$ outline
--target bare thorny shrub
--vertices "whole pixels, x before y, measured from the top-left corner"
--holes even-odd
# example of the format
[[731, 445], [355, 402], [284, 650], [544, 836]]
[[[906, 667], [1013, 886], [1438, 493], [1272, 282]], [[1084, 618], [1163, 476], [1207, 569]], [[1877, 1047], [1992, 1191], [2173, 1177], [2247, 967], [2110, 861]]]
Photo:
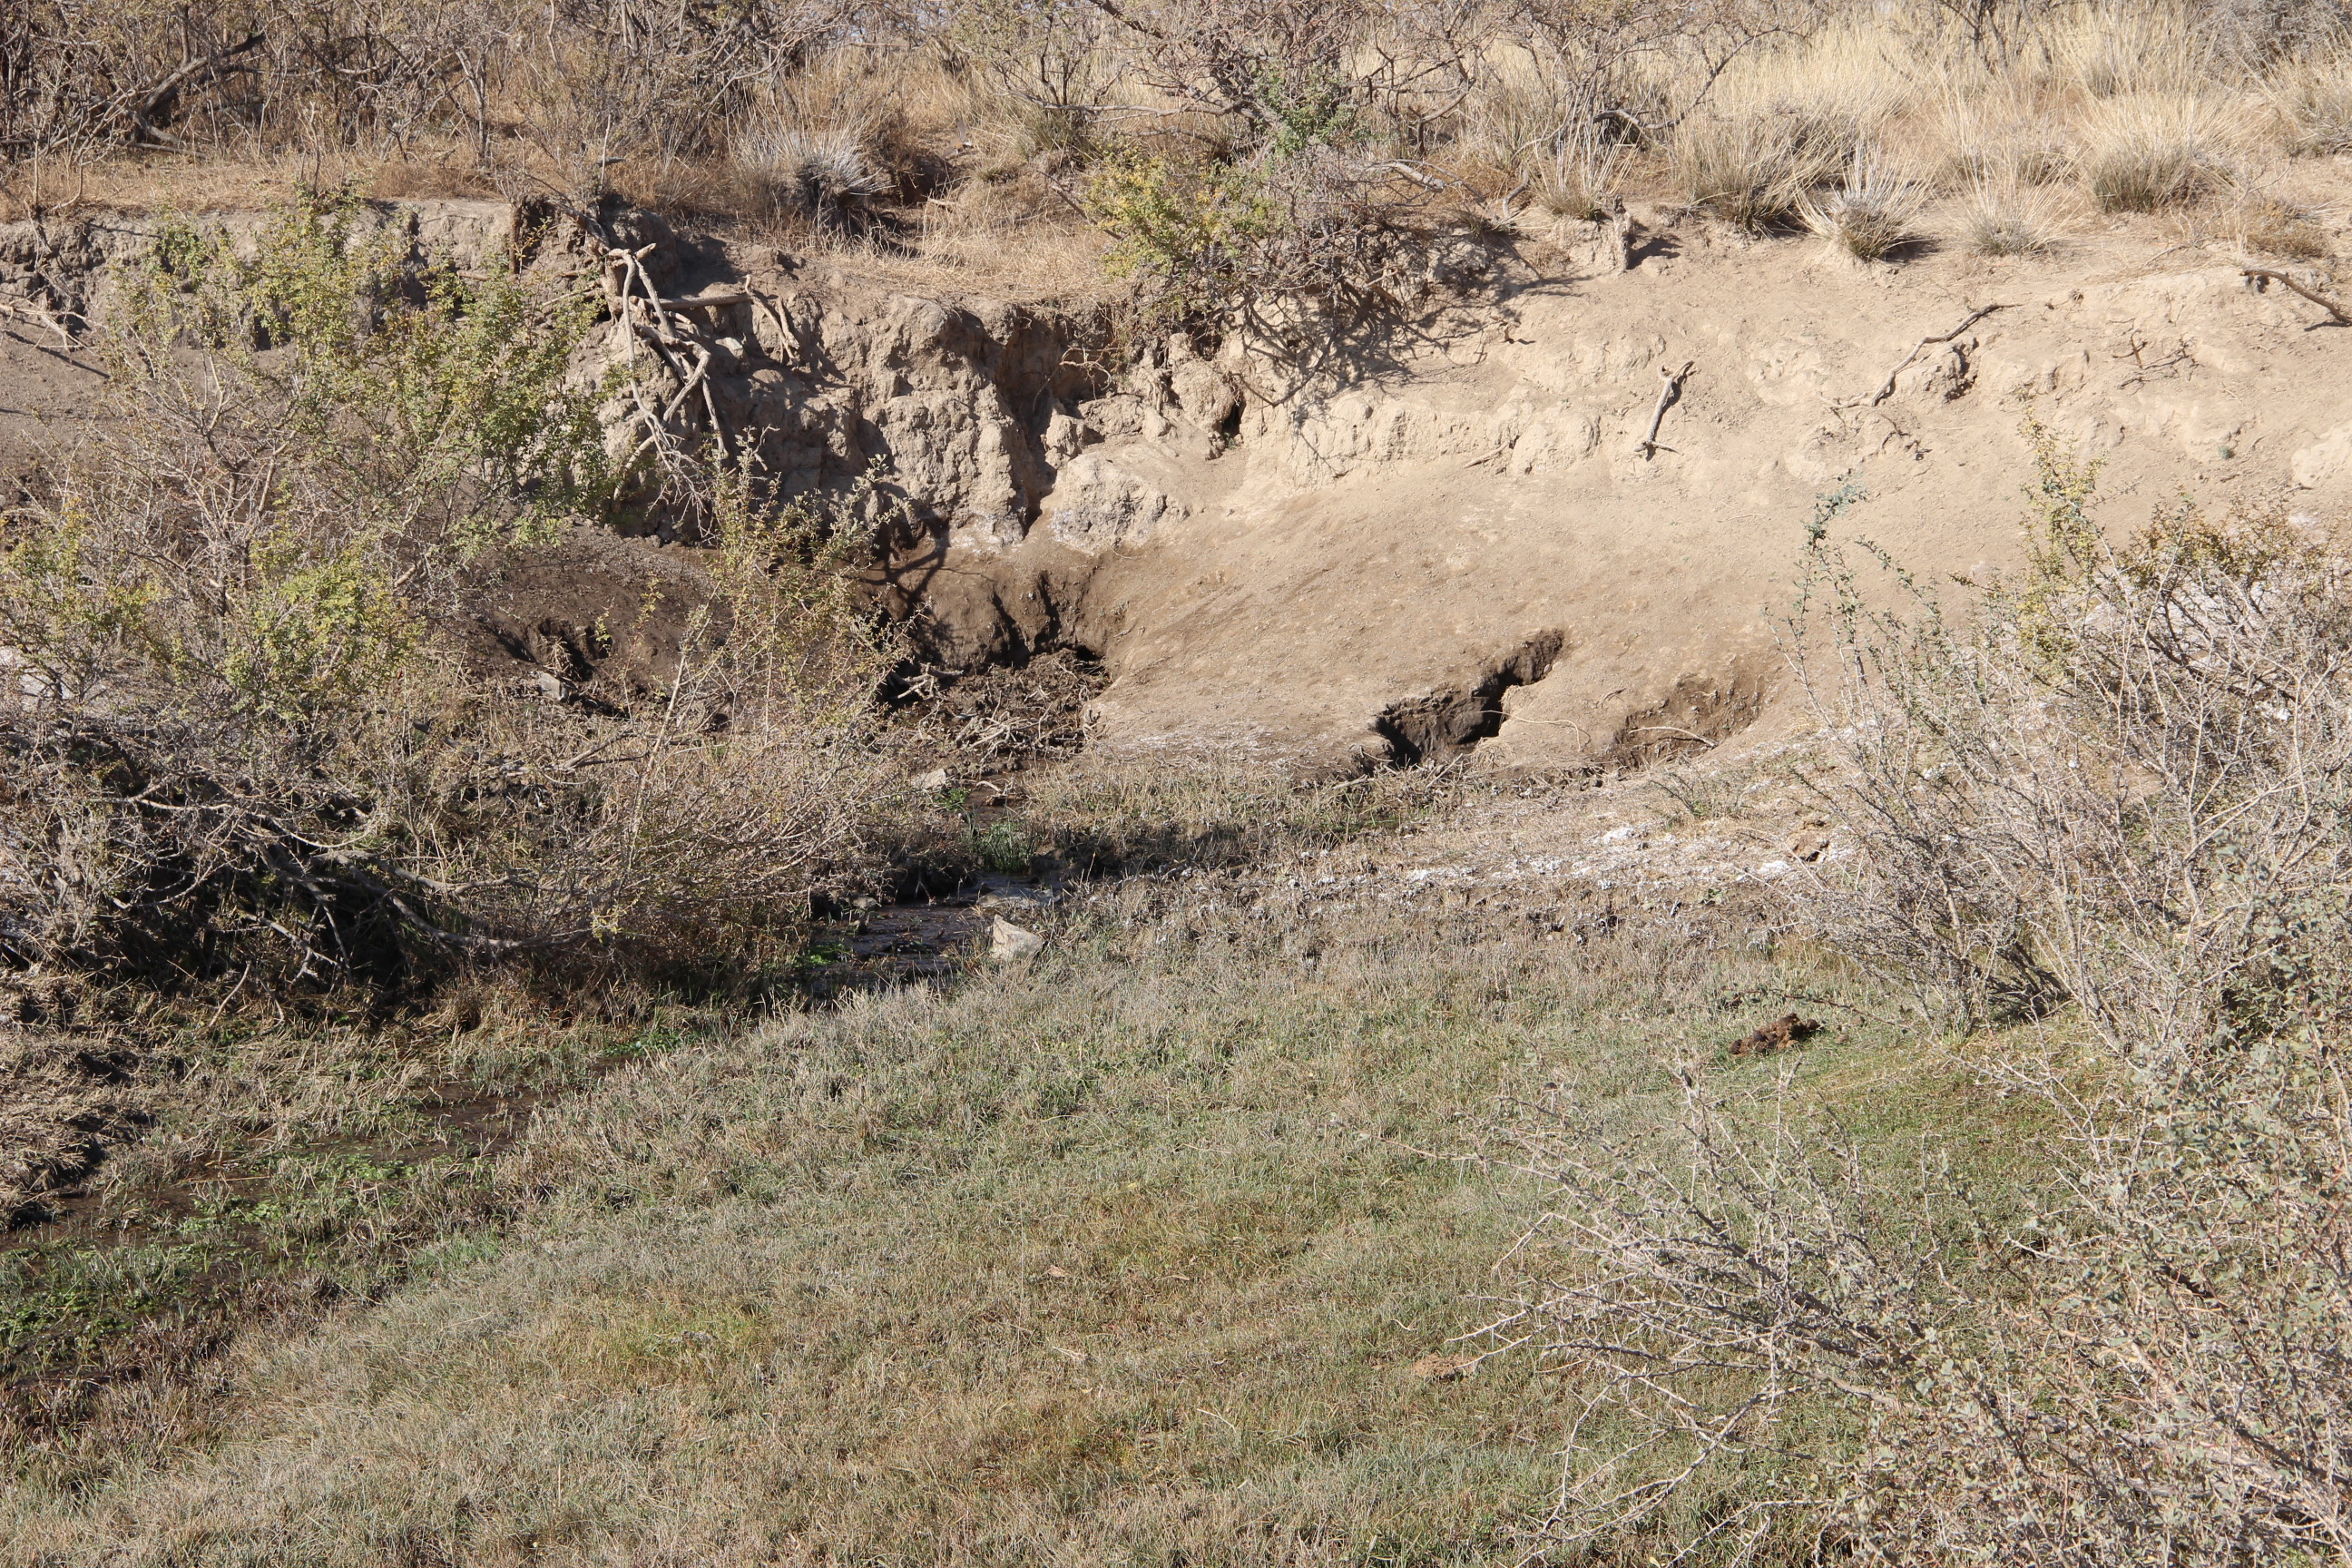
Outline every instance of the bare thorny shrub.
[[460, 0], [453, 5], [351, 0], [315, 5], [255, 0], [204, 5], [34, 0], [0, 15], [0, 156], [67, 162], [116, 145], [171, 150], [261, 151], [290, 145], [341, 145], [394, 153], [436, 133], [457, 133], [485, 162], [517, 130], [541, 148], [593, 194], [606, 158], [640, 154], [666, 162], [722, 146], [731, 120], [756, 110], [765, 90], [858, 15], [842, 0]]
[[110, 344], [119, 404], [110, 426], [54, 464], [37, 495], [11, 512], [0, 567], [0, 636], [12, 674], [0, 721], [7, 764], [0, 828], [0, 944], [10, 962], [132, 971], [172, 982], [257, 973], [276, 984], [417, 981], [472, 961], [703, 972], [754, 968], [805, 910], [808, 892], [853, 869], [887, 799], [886, 763], [862, 717], [882, 659], [807, 515], [759, 507], [740, 477], [715, 484], [712, 590], [659, 690], [520, 698], [462, 667], [436, 629], [459, 610], [468, 574], [605, 503], [632, 476], [611, 470], [593, 411], [600, 388], [576, 385], [568, 366], [599, 299], [497, 269], [478, 282], [445, 269], [417, 277], [331, 206], [281, 213], [242, 258], [225, 238], [167, 234]]
[[1855, 785], [1838, 798], [1866, 850], [1859, 879], [1809, 890], [1832, 937], [1864, 962], [1927, 981], [1931, 997], [1974, 1022], [2070, 1000], [2112, 1049], [2146, 1059], [2176, 1056], [2218, 1037], [2257, 1037], [2333, 1017], [2344, 977], [2323, 934], [2341, 923], [2352, 852], [2352, 631], [2341, 557], [2316, 535], [2282, 519], [2214, 523], [2184, 505], [2121, 551], [2107, 546], [2091, 514], [2095, 470], [2075, 463], [2038, 426], [2032, 570], [2021, 585], [1990, 584], [1965, 624], [1915, 595], [1907, 621], [1868, 609], [1853, 577], [1825, 553], [1819, 587], [1835, 676], [1814, 656], [1804, 668], [1840, 730]]
[[2344, 1072], [2343, 881], [2352, 841], [2352, 637], [2335, 552], [2287, 521], [2213, 521], [2183, 506], [2125, 546], [2110, 546], [2091, 516], [2093, 473], [2037, 426], [2032, 567], [2021, 583], [1983, 584], [1964, 620], [1902, 583], [1905, 612], [1873, 610], [1838, 554], [1820, 538], [1801, 668], [1832, 722], [1847, 778], [1832, 800], [1861, 854], [1803, 890], [1819, 932], [1891, 980], [1917, 982], [1963, 1019], [2044, 1016], [1955, 1057], [2000, 1093], [2041, 1159], [1973, 1182], [1964, 1143], [1924, 1142], [1916, 1171], [1895, 1177], [1792, 1086], [1742, 1099], [1685, 1067], [1685, 1111], [1670, 1133], [1599, 1148], [1573, 1112], [1514, 1134], [1515, 1162], [1550, 1185], [1549, 1209], [1513, 1257], [1521, 1285], [1491, 1333], [1548, 1357], [1584, 1392], [1551, 1534], [1559, 1543], [1669, 1562], [1778, 1562], [1832, 1552], [1857, 1561], [2051, 1563], [2338, 1562], [2352, 1552], [2352, 1111]]

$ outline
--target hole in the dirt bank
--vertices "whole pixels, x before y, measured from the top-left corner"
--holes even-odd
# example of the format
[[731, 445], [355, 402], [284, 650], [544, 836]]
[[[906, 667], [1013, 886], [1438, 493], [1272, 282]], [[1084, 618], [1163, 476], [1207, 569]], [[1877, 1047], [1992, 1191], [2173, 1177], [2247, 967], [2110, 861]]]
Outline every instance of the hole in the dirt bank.
[[1217, 424], [1216, 434], [1225, 443], [1230, 444], [1239, 439], [1245, 405], [1244, 400], [1237, 397], [1230, 409]]
[[1110, 679], [1098, 656], [1080, 646], [1065, 644], [1029, 653], [1020, 663], [992, 663], [961, 669], [931, 663], [910, 663], [893, 674], [885, 696], [890, 705], [914, 721], [930, 724], [960, 769], [1015, 770], [1033, 762], [1074, 755], [1085, 747], [1085, 711]]
[[1755, 721], [1762, 710], [1766, 695], [1762, 680], [1748, 670], [1736, 670], [1727, 678], [1684, 676], [1663, 702], [1626, 717], [1613, 739], [1608, 757], [1619, 768], [1635, 767], [1696, 755]]
[[1563, 633], [1549, 629], [1527, 638], [1519, 647], [1465, 682], [1391, 704], [1374, 720], [1373, 730], [1388, 745], [1390, 766], [1410, 766], [1458, 755], [1498, 733], [1505, 719], [1502, 696], [1509, 689], [1540, 680], [1549, 673], [1564, 644]]

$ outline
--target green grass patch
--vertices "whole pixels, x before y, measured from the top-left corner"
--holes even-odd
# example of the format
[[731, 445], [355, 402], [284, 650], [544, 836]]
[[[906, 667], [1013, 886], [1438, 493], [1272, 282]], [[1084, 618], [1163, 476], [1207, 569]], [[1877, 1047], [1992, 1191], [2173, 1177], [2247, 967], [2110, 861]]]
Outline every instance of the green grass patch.
[[[154, 1443], [93, 1485], [19, 1487], [0, 1534], [72, 1562], [113, 1548], [159, 1561], [186, 1518], [206, 1522], [173, 1561], [260, 1563], [500, 1562], [534, 1556], [740, 1563], [1493, 1563], [1516, 1561], [1557, 1479], [1562, 1415], [1554, 1382], [1513, 1361], [1449, 1378], [1430, 1360], [1477, 1322], [1532, 1194], [1471, 1156], [1486, 1126], [1532, 1103], [1570, 1098], [1631, 1129], [1670, 1114], [1673, 1058], [1735, 1037], [1788, 981], [1767, 961], [1684, 940], [1628, 937], [1588, 948], [1497, 938], [1385, 914], [1313, 916], [1277, 933], [1245, 915], [1160, 917], [1137, 907], [1066, 926], [1028, 972], [982, 974], [951, 992], [907, 991], [624, 1063], [589, 1090], [545, 1103], [489, 1184], [520, 1217], [495, 1242], [433, 1241], [414, 1283], [296, 1342], [248, 1336], [218, 1435], [200, 1447]], [[1908, 1097], [1946, 1094], [1888, 1030], [1838, 1030], [1799, 1059], [1806, 1077], [1845, 1076], [1895, 1131]], [[370, 1178], [347, 1164], [303, 1187], [350, 1204]], [[1311, 972], [1286, 955], [1305, 934], [1322, 955]]]

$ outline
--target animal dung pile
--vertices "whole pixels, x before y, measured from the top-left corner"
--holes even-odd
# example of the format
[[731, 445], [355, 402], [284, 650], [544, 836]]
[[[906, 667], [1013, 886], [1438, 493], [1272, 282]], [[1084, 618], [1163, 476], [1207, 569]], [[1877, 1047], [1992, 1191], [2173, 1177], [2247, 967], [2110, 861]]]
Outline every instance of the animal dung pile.
[[1821, 1031], [1822, 1026], [1818, 1020], [1805, 1019], [1792, 1012], [1764, 1025], [1729, 1046], [1728, 1054], [1734, 1058], [1769, 1056], [1795, 1047]]

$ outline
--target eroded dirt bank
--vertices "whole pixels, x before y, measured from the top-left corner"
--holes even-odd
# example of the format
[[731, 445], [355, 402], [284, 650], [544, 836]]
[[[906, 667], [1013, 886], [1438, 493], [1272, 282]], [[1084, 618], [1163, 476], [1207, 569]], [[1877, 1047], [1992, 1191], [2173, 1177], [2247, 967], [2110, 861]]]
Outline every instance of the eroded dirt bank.
[[[1751, 240], [1660, 208], [1635, 211], [1623, 270], [1605, 236], [1565, 233], [1559, 245], [1441, 247], [1423, 320], [1346, 342], [1309, 321], [1282, 344], [1230, 342], [1210, 361], [1174, 340], [1116, 363], [1099, 353], [1100, 322], [1055, 303], [908, 292], [857, 264], [684, 236], [641, 214], [607, 214], [614, 242], [646, 249], [648, 278], [675, 300], [709, 296], [711, 411], [792, 488], [840, 489], [866, 473], [887, 475], [881, 584], [941, 667], [962, 670], [1066, 647], [1098, 655], [1110, 679], [1088, 715], [1091, 744], [1109, 750], [1234, 750], [1334, 769], [1461, 752], [1517, 767], [1573, 768], [1720, 737], [1785, 710], [1774, 632], [1810, 521], [1831, 497], [1838, 531], [1866, 536], [1930, 579], [2013, 563], [2028, 414], [2131, 476], [2119, 517], [2184, 492], [2216, 507], [2280, 505], [2325, 519], [2352, 498], [2352, 333], [2215, 245], [2163, 246], [2143, 227], [2087, 237], [2044, 258], [1989, 261], [1946, 251], [1866, 268], [1805, 240]], [[0, 286], [67, 319], [104, 314], [104, 268], [144, 246], [152, 226], [126, 219], [0, 231]], [[8, 437], [89, 409], [102, 384], [79, 343], [19, 317], [4, 347]], [[516, 214], [494, 203], [384, 208], [424, 253], [476, 262], [510, 238]], [[578, 661], [557, 564], [518, 584], [498, 640], [520, 661]], [[586, 542], [581, 577], [689, 572], [674, 550]], [[1651, 449], [1644, 444], [1668, 380], [1684, 366]]]

